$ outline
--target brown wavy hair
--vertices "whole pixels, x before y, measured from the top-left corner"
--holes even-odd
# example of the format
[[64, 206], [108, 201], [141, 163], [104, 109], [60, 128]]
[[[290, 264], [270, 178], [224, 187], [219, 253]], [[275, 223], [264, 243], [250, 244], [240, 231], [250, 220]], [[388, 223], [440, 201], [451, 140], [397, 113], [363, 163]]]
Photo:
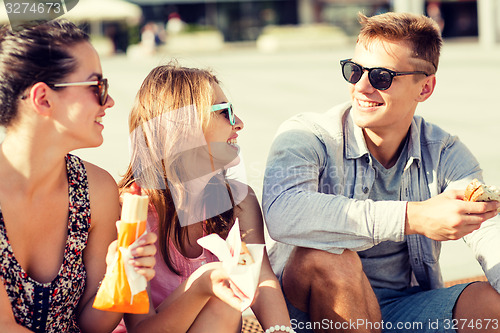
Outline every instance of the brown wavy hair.
[[427, 16], [407, 13], [399, 13], [389, 12], [382, 14], [368, 17], [360, 13], [358, 16], [362, 27], [358, 36], [357, 43], [367, 46], [374, 40], [379, 39], [395, 42], [407, 42], [412, 52], [412, 58], [415, 59], [415, 70], [421, 70], [433, 75], [437, 71], [442, 43], [440, 28], [436, 22]]

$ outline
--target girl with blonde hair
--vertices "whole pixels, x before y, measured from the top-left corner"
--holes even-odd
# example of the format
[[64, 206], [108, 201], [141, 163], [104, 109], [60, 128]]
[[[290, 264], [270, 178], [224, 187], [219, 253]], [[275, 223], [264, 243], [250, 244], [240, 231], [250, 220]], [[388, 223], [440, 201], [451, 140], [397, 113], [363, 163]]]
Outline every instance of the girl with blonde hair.
[[[200, 246], [196, 241], [205, 235], [216, 234], [224, 238], [238, 218], [242, 240], [248, 243], [264, 244], [263, 221], [259, 204], [251, 188], [229, 177], [227, 169], [239, 165], [237, 137], [244, 124], [235, 114], [215, 76], [207, 70], [181, 67], [177, 64], [170, 64], [153, 69], [143, 83], [138, 93], [129, 119], [132, 155], [129, 167], [119, 186], [125, 190], [133, 181], [138, 182], [150, 198], [150, 210], [148, 218], [148, 228], [158, 234], [156, 277], [151, 281], [150, 290], [152, 306], [148, 315], [125, 315], [126, 326], [129, 332], [238, 332], [241, 328], [241, 301], [229, 287], [229, 277], [216, 256]], [[252, 310], [264, 328], [279, 326], [275, 333], [284, 330], [290, 333], [290, 320], [279, 285], [265, 253]], [[124, 330], [124, 325], [116, 331]]]

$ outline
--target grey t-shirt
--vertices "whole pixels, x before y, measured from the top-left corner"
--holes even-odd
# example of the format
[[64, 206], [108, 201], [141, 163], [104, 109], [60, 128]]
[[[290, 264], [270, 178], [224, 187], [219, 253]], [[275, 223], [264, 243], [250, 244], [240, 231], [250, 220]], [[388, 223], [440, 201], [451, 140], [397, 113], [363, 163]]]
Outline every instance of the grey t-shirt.
[[[362, 262], [364, 271], [368, 278], [373, 288], [387, 288], [401, 290], [409, 287], [411, 278], [411, 267], [409, 261], [409, 255], [406, 240], [401, 242], [385, 241], [378, 244], [370, 249], [358, 252]], [[372, 156], [373, 165], [376, 173], [374, 184], [369, 194], [369, 198], [375, 201], [390, 200], [400, 200], [401, 177], [405, 166], [407, 153], [407, 146], [406, 143], [396, 164], [390, 168], [388, 170]]]

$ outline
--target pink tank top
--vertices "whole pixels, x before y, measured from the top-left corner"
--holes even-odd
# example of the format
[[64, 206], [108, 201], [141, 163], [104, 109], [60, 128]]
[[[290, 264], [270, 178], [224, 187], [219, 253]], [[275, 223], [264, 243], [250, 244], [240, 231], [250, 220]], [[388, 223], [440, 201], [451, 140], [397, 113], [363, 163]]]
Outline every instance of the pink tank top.
[[[156, 308], [185, 280], [197, 269], [206, 263], [218, 261], [218, 258], [209, 251], [204, 249], [200, 256], [196, 258], [188, 258], [183, 256], [174, 245], [169, 239], [169, 247], [174, 267], [176, 267], [180, 274], [178, 275], [170, 270], [164, 261], [159, 250], [155, 254], [156, 263], [155, 268], [156, 273], [154, 278], [150, 281], [151, 287], [151, 294], [153, 305]], [[158, 215], [154, 207], [150, 206], [147, 223], [148, 231], [157, 233], [158, 227]], [[127, 332], [123, 320], [112, 333], [120, 333]], [[158, 249], [158, 243], [156, 245]]]

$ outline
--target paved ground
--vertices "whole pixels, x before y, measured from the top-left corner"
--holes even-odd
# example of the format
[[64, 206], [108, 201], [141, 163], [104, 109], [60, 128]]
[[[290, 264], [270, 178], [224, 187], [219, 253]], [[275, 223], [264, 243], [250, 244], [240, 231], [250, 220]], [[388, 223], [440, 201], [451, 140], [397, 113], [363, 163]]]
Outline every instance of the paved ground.
[[[339, 60], [352, 56], [352, 45], [343, 45], [333, 48], [310, 49], [306, 44], [301, 50], [280, 51], [270, 54], [260, 53], [250, 45], [232, 46], [220, 51], [170, 54], [130, 59], [123, 55], [103, 58], [102, 62], [105, 75], [110, 79], [111, 86], [110, 91], [116, 102], [115, 107], [109, 110], [104, 120], [105, 130], [105, 143], [100, 148], [78, 151], [79, 155], [105, 168], [117, 179], [124, 173], [128, 161], [127, 118], [136, 92], [145, 76], [154, 66], [167, 63], [174, 57], [183, 65], [213, 68], [222, 81], [228, 96], [234, 103], [237, 113], [244, 121], [245, 127], [238, 140], [242, 149], [249, 182], [257, 192], [261, 192], [263, 174], [268, 150], [276, 130], [280, 123], [294, 114], [305, 111], [323, 111], [336, 104], [348, 100], [347, 87], [340, 73]], [[418, 113], [460, 137], [476, 155], [485, 170], [486, 182], [500, 186], [500, 155], [496, 136], [500, 129], [500, 111], [497, 100], [500, 86], [500, 48], [482, 50], [476, 42], [468, 41], [447, 41], [444, 47], [439, 71], [437, 88], [433, 96], [419, 107]], [[456, 279], [476, 275], [481, 272], [468, 250], [461, 241], [445, 243], [442, 258], [444, 280]]]

